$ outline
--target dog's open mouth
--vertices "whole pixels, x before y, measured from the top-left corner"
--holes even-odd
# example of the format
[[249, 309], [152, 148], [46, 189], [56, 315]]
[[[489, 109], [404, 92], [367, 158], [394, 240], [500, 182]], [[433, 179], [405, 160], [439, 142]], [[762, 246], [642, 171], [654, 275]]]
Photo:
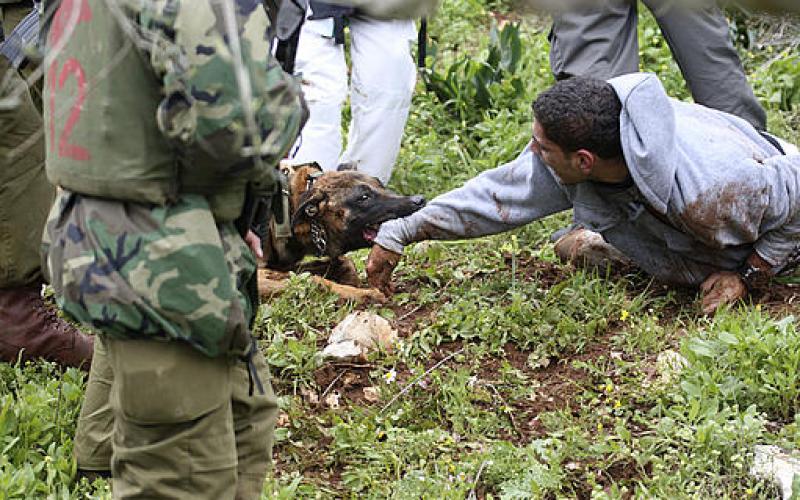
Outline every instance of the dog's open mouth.
[[380, 224], [375, 224], [364, 227], [362, 233], [364, 240], [370, 243], [373, 243], [377, 236], [380, 228]]

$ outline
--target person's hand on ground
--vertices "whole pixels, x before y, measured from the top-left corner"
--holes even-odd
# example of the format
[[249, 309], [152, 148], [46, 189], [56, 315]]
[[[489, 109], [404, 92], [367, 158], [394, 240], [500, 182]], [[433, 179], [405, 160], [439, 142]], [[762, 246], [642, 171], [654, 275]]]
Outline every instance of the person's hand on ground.
[[703, 282], [700, 288], [703, 295], [701, 307], [704, 314], [711, 315], [722, 305], [729, 304], [744, 298], [747, 294], [747, 288], [740, 275], [734, 272], [726, 271], [721, 271], [712, 274]]
[[392, 275], [402, 256], [401, 255], [386, 249], [377, 244], [372, 247], [369, 255], [366, 268], [369, 285], [379, 290], [388, 297], [394, 292], [394, 286], [392, 283]]

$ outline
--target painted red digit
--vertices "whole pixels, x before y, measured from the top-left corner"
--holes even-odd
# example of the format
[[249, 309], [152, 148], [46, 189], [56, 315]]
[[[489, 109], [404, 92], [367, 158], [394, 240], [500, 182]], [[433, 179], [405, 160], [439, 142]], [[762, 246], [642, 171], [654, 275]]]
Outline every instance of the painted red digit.
[[55, 97], [56, 89], [57, 67], [57, 62], [53, 61], [49, 67], [47, 80], [49, 84], [50, 95], [49, 98], [50, 115], [49, 122], [50, 144], [51, 150], [55, 150], [55, 122], [54, 118], [55, 110]]
[[73, 129], [79, 119], [86, 94], [86, 82], [84, 70], [76, 58], [69, 58], [65, 63], [60, 72], [58, 86], [60, 91], [63, 87], [68, 76], [72, 75], [77, 82], [77, 96], [71, 108], [65, 124], [64, 128], [59, 136], [58, 149], [58, 153], [60, 157], [66, 157], [81, 161], [89, 160], [90, 156], [89, 152], [83, 147], [69, 142]]
[[[59, 135], [57, 153], [59, 157], [66, 157], [76, 160], [85, 161], [90, 159], [90, 154], [88, 150], [80, 145], [72, 144], [70, 140], [73, 130], [79, 119], [83, 108], [83, 104], [87, 94], [86, 89], [87, 83], [84, 69], [76, 58], [70, 58], [65, 62], [58, 75], [58, 61], [52, 61], [48, 73], [50, 96], [49, 102], [50, 110], [49, 130], [51, 140], [50, 144], [51, 150], [56, 150], [55, 111], [55, 97], [58, 90], [62, 90], [69, 77], [75, 78], [77, 86], [77, 94], [66, 120], [64, 128]], [[67, 30], [67, 24], [72, 16], [76, 14], [74, 10], [78, 8], [76, 25], [82, 22], [89, 22], [92, 18], [92, 13], [87, 0], [67, 0], [63, 0], [54, 16], [49, 35], [48, 44], [51, 48], [61, 42]], [[70, 36], [74, 28], [66, 34]], [[58, 78], [58, 85], [56, 88], [56, 78]]]
[[[80, 5], [76, 4], [75, 0], [62, 0], [53, 18], [48, 35], [48, 44], [51, 48], [61, 41], [67, 31], [68, 23], [77, 13], [76, 24], [92, 20], [92, 12], [88, 4], [88, 0], [78, 0]], [[75, 27], [73, 26], [67, 34], [70, 36]], [[76, 8], [80, 9], [76, 14], [75, 10]]]

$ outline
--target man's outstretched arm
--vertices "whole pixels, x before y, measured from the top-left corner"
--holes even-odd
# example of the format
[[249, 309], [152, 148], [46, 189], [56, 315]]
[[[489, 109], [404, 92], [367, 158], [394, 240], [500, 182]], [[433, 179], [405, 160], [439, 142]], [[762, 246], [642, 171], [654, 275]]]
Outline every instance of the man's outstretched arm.
[[426, 240], [450, 240], [474, 238], [508, 231], [548, 215], [571, 208], [571, 204], [562, 185], [558, 182], [551, 171], [526, 147], [522, 154], [514, 161], [483, 173], [469, 181], [462, 187], [436, 197], [423, 209], [408, 217], [383, 223], [366, 266], [370, 284], [386, 293], [390, 291], [391, 273], [398, 262], [405, 246], [411, 243]]

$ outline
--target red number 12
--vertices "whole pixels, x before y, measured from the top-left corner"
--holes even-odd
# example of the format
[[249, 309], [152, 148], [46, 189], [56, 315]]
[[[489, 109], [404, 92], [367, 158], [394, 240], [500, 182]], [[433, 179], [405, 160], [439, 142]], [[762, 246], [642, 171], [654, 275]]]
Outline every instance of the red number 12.
[[[50, 89], [50, 117], [49, 124], [52, 150], [56, 150], [59, 157], [66, 157], [76, 160], [85, 161], [90, 159], [90, 152], [82, 146], [70, 142], [72, 132], [80, 117], [86, 94], [86, 81], [85, 72], [79, 61], [74, 58], [68, 58], [58, 73], [58, 61], [53, 61], [49, 67], [48, 78]], [[76, 8], [80, 9], [77, 19], [77, 23], [90, 21], [93, 16], [86, 0], [78, 0], [80, 5], [75, 4], [75, 0], [63, 0], [54, 17], [49, 37], [48, 45], [52, 48], [62, 40], [67, 23]], [[71, 107], [63, 129], [59, 135], [57, 151], [55, 140], [55, 96], [58, 90], [62, 90], [69, 77], [75, 78], [77, 86], [77, 95]]]

